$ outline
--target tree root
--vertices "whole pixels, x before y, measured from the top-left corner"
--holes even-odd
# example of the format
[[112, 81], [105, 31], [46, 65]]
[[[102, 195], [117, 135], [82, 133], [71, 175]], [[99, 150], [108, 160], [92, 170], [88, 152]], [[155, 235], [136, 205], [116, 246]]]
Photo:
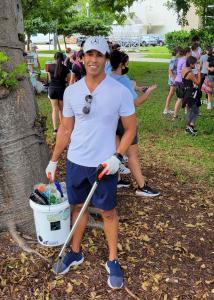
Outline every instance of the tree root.
[[7, 222], [7, 226], [10, 234], [14, 240], [18, 245], [21, 248], [26, 252], [35, 254], [44, 260], [49, 263], [51, 263], [51, 260], [45, 257], [37, 251], [33, 249], [32, 249], [27, 245], [25, 241], [19, 234], [16, 229], [16, 225], [15, 222], [10, 220], [10, 221]]
[[133, 298], [137, 300], [140, 300], [140, 298], [139, 298], [128, 289], [126, 285], [125, 287], [124, 287], [127, 293]]

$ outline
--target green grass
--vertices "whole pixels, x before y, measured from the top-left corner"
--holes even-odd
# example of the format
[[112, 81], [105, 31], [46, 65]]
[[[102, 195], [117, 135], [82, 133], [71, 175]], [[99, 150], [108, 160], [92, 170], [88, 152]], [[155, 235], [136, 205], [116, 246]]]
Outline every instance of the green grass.
[[165, 46], [158, 46], [154, 47], [144, 47], [139, 51], [142, 53], [143, 53], [145, 58], [171, 58], [171, 55], [167, 47]]
[[168, 59], [171, 58], [171, 55], [166, 53], [149, 53], [151, 54], [146, 54], [142, 57], [149, 58], [164, 58]]
[[47, 116], [47, 120], [46, 125], [47, 129], [46, 134], [47, 141], [50, 143], [54, 143], [54, 138], [52, 133], [53, 129], [52, 127], [51, 110], [51, 105], [49, 100], [47, 96], [48, 95], [43, 93], [37, 96], [39, 110], [41, 115]]
[[[190, 174], [196, 181], [205, 181], [214, 186], [214, 140], [213, 136], [214, 130], [214, 110], [207, 112], [205, 104], [201, 108], [201, 115], [197, 121], [198, 137], [193, 137], [185, 134], [184, 129], [184, 112], [182, 108], [179, 113], [182, 118], [181, 120], [174, 122], [170, 119], [163, 116], [162, 113], [168, 91], [167, 80], [167, 75], [168, 63], [160, 63], [130, 62], [130, 69], [129, 74], [130, 78], [136, 80], [139, 85], [143, 84], [147, 85], [157, 83], [158, 88], [144, 105], [137, 109], [139, 131], [140, 145], [144, 159], [151, 162], [151, 166], [153, 160], [158, 161], [168, 166], [174, 176], [184, 182], [188, 179]], [[48, 130], [47, 135], [49, 141], [53, 141], [51, 122], [51, 108], [46, 94], [38, 97], [38, 102], [41, 114], [48, 115]], [[174, 97], [171, 107], [173, 108], [175, 101]], [[156, 175], [161, 177], [161, 174]]]
[[40, 63], [41, 69], [44, 69], [45, 63], [45, 62], [50, 61], [54, 61], [54, 58], [50, 57], [39, 57], [39, 61]]
[[[145, 58], [164, 58], [168, 59], [171, 58], [171, 53], [170, 55], [169, 51], [166, 46], [158, 46], [154, 47], [150, 46], [152, 47], [142, 47], [140, 51], [142, 53], [143, 53]], [[55, 54], [56, 52], [56, 50], [41, 50], [37, 52], [40, 54]], [[49, 60], [53, 59], [51, 58], [53, 57], [47, 57], [44, 59]], [[40, 56], [39, 59], [41, 58]], [[43, 56], [42, 59], [44, 58]]]
[[[38, 53], [39, 54], [54, 54], [59, 50], [41, 50], [37, 51]], [[62, 50], [62, 52], [63, 52], [63, 51]]]
[[139, 52], [156, 53], [163, 53], [170, 54], [170, 53], [167, 47], [165, 46], [154, 46], [156, 47], [151, 46], [149, 47], [145, 47], [141, 48], [141, 51]]
[[[180, 112], [181, 120], [175, 122], [163, 116], [162, 113], [168, 91], [167, 82], [167, 72], [168, 64], [162, 63], [148, 63], [132, 62], [130, 65], [130, 77], [139, 83], [144, 82], [151, 84], [158, 83], [158, 88], [147, 102], [142, 106], [138, 110], [139, 129], [142, 148], [149, 149], [149, 155], [161, 158], [159, 159], [166, 163], [178, 174], [186, 172], [193, 175], [198, 180], [204, 180], [208, 181], [214, 185], [214, 141], [213, 137], [214, 129], [214, 111], [207, 111], [205, 104], [201, 108], [201, 115], [197, 122], [197, 128], [199, 132], [197, 138], [184, 134], [184, 112], [182, 108]], [[175, 97], [172, 103], [172, 109], [175, 102]]]

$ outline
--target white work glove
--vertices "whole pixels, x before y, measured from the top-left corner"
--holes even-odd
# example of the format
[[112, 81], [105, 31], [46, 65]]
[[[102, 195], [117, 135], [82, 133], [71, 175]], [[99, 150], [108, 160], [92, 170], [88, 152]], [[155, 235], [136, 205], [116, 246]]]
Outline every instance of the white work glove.
[[103, 171], [107, 175], [111, 175], [116, 173], [119, 169], [121, 162], [114, 154], [113, 156], [112, 156], [108, 159], [102, 163], [102, 165], [106, 165]]
[[48, 179], [52, 182], [53, 182], [55, 178], [55, 174], [57, 166], [58, 161], [55, 162], [51, 161], [50, 161], [45, 171]]

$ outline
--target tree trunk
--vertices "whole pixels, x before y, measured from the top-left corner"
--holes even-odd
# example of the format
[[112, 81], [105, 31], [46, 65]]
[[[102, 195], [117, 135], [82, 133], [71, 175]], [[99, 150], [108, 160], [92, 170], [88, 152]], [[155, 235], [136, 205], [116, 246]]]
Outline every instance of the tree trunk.
[[63, 35], [64, 44], [65, 46], [65, 50], [67, 47], [67, 45], [65, 35]]
[[57, 34], [57, 43], [59, 51], [61, 51], [61, 47], [59, 42], [59, 38]]
[[58, 37], [57, 39], [57, 34], [55, 31], [53, 39], [55, 40], [53, 40], [54, 46], [54, 50], [57, 50], [57, 45]]
[[27, 51], [31, 50], [30, 49], [31, 37], [31, 35], [29, 34], [27, 34]]
[[[35, 121], [38, 116], [38, 109], [30, 82], [28, 78], [18, 82], [18, 86], [10, 91], [9, 95], [0, 99], [0, 230], [5, 230], [8, 221], [14, 221], [22, 232], [33, 233], [33, 220], [32, 211], [29, 205], [29, 196], [32, 191], [33, 185], [39, 182], [46, 182], [45, 169], [49, 158], [47, 146], [40, 126], [35, 127]], [[15, 65], [23, 62], [23, 54], [24, 44], [20, 41], [23, 33], [23, 27], [21, 5], [20, 0], [0, 0], [0, 51], [4, 51], [11, 59], [4, 67], [11, 71]]]

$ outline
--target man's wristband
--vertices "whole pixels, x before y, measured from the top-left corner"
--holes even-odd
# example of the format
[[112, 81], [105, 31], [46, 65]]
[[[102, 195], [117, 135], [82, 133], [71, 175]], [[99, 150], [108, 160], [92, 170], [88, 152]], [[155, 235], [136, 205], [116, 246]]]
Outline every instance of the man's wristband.
[[121, 155], [121, 154], [116, 152], [114, 155], [115, 156], [120, 160], [121, 163], [123, 160], [123, 155]]

